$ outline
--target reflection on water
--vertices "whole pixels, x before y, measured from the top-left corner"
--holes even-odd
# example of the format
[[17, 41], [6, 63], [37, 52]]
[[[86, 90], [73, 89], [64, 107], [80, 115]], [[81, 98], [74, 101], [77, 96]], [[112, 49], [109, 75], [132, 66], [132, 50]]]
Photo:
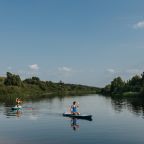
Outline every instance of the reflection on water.
[[[139, 98], [133, 97], [129, 97], [125, 98], [119, 97], [105, 97], [105, 99], [111, 99], [111, 104], [113, 108], [115, 111], [120, 113], [121, 112], [125, 109], [127, 109], [134, 114], [138, 116], [140, 116], [144, 117], [144, 98], [138, 97]], [[60, 103], [58, 103], [60, 106], [61, 108], [63, 104], [63, 100], [66, 98], [71, 99], [71, 96], [63, 97], [64, 96], [56, 97], [57, 96], [53, 97], [52, 96], [50, 97], [46, 99], [37, 99], [33, 101], [29, 101], [25, 103], [27, 103], [23, 108], [28, 110], [32, 110], [32, 106], [30, 106], [34, 103], [36, 103], [44, 100], [44, 101], [48, 103], [48, 107], [49, 109], [53, 109], [53, 104], [55, 101], [56, 98]], [[11, 96], [8, 100], [3, 103], [0, 103], [0, 105], [4, 107], [4, 114], [8, 117], [12, 116], [21, 117], [23, 112], [24, 111], [20, 110], [12, 111], [11, 108], [12, 107], [15, 105], [15, 98], [11, 98]], [[56, 115], [53, 113], [47, 113], [50, 115]], [[35, 106], [35, 110], [36, 108], [38, 106]], [[2, 111], [1, 109], [0, 112]], [[84, 95], [83, 97], [85, 97]]]
[[78, 130], [80, 126], [79, 127], [78, 119], [76, 118], [71, 118], [71, 127], [72, 127], [74, 131]]
[[123, 108], [125, 108], [126, 104], [124, 100], [119, 98], [112, 98], [111, 101], [111, 103], [113, 107], [116, 112], [122, 112]]
[[127, 109], [134, 114], [138, 116], [140, 116], [144, 117], [144, 98], [138, 97], [139, 98], [133, 97], [124, 98], [120, 98], [116, 97], [118, 98], [111, 98], [111, 102], [113, 107], [115, 111], [120, 112], [121, 112], [125, 109]]
[[[10, 100], [6, 103], [0, 103], [0, 121], [1, 125], [0, 130], [0, 143], [5, 144], [14, 144], [18, 143], [25, 144], [40, 144], [38, 143], [47, 144], [62, 144], [66, 143], [73, 144], [119, 144], [123, 143], [132, 144], [143, 144], [144, 142], [143, 136], [144, 130], [144, 120], [140, 117], [135, 116], [144, 116], [144, 99], [129, 98], [116, 98], [106, 97], [98, 95], [92, 95], [90, 96], [85, 96], [63, 97], [59, 98], [57, 97], [46, 99], [40, 99], [37, 101], [25, 101], [22, 106], [22, 110], [12, 111], [11, 107], [15, 106], [15, 103], [11, 102]], [[67, 111], [67, 107], [74, 101], [79, 101], [80, 105], [80, 109], [81, 114], [91, 114], [93, 118], [93, 121], [82, 120], [77, 118], [63, 117], [63, 112]], [[134, 115], [130, 114], [133, 113]]]
[[[144, 117], [144, 98], [138, 97], [139, 98], [133, 97], [129, 97], [125, 98], [119, 97], [105, 97], [105, 99], [111, 99], [111, 104], [113, 108], [115, 111], [120, 113], [121, 112], [125, 109], [127, 109], [134, 114], [138, 116], [140, 116]], [[65, 97], [62, 96], [58, 97], [52, 97], [52, 96], [46, 99], [37, 99], [33, 101], [25, 102], [28, 104], [24, 106], [24, 109], [31, 110], [32, 110], [31, 104], [36, 103], [45, 100], [43, 101], [47, 101], [49, 109], [53, 109], [53, 104], [55, 101], [56, 98], [60, 103], [57, 103], [61, 106], [59, 107], [63, 107], [63, 101], [65, 98], [69, 99], [73, 98], [69, 96]], [[12, 107], [15, 105], [15, 98], [9, 97], [8, 100], [3, 103], [0, 103], [0, 105], [4, 107], [4, 113], [7, 117], [14, 116], [21, 117], [23, 112], [21, 111], [23, 110], [12, 111], [11, 108]], [[54, 113], [49, 113], [49, 115], [54, 115]], [[36, 105], [35, 108], [37, 107]], [[85, 97], [84, 95], [83, 97]], [[2, 111], [1, 109], [0, 111]]]
[[21, 117], [22, 115], [22, 110], [11, 110], [11, 108], [6, 108], [4, 114], [8, 117], [6, 118], [15, 117], [13, 116], [17, 117]]
[[32, 107], [32, 103], [31, 102], [27, 102], [26, 104], [20, 106], [23, 108], [19, 109], [11, 109], [16, 106], [12, 103], [5, 103], [3, 104], [3, 108], [4, 109], [0, 110], [1, 114], [3, 111], [3, 113], [6, 117], [7, 118], [14, 118], [15, 117], [20, 118], [24, 115], [27, 116], [25, 115], [30, 115], [30, 118], [33, 119], [34, 119], [35, 116], [33, 115], [37, 115], [39, 113], [37, 109], [37, 112], [36, 109]]

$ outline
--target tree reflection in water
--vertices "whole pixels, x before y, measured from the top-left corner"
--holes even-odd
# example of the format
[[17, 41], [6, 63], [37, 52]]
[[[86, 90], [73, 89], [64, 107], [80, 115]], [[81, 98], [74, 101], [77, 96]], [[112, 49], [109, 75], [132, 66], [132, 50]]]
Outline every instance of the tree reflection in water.
[[111, 103], [113, 107], [116, 112], [121, 112], [124, 110], [122, 109], [127, 109], [131, 112], [137, 116], [142, 116], [144, 119], [144, 98], [140, 97], [135, 97], [121, 98], [119, 97], [115, 98], [117, 97], [112, 97], [111, 99]]

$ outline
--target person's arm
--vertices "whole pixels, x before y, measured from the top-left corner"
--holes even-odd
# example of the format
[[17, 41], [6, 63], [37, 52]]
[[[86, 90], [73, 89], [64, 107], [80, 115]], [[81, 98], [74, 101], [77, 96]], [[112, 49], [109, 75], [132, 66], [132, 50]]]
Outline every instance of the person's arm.
[[69, 111], [70, 109], [70, 113], [72, 111], [72, 107], [71, 105]]
[[72, 106], [69, 107], [69, 111], [71, 114], [72, 110]]
[[78, 101], [76, 106], [79, 107], [79, 103]]

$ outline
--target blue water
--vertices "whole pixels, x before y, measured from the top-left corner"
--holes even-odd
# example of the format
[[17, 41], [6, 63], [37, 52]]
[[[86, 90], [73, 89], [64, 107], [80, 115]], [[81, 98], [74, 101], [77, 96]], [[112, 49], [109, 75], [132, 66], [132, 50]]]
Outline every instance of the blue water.
[[[126, 100], [113, 100], [104, 96], [94, 95], [89, 96], [79, 96], [59, 98], [55, 97], [52, 99], [45, 99], [35, 102], [26, 102], [22, 105], [23, 107], [22, 111], [11, 111], [11, 107], [6, 107], [4, 103], [0, 103], [0, 144], [63, 144], [111, 144], [144, 144], [144, 138], [143, 136], [144, 132], [144, 123], [142, 106], [134, 105]], [[67, 111], [68, 106], [70, 106], [74, 100], [78, 101], [80, 103], [80, 107], [79, 111], [82, 113], [91, 114], [94, 116], [92, 121], [72, 119], [61, 116], [63, 112]]]

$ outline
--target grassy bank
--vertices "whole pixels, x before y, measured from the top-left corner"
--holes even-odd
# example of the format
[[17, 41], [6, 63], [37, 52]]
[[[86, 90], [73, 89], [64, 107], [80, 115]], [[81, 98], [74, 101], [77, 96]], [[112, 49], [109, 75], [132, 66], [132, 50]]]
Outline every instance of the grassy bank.
[[39, 98], [52, 96], [57, 95], [57, 96], [72, 95], [79, 95], [92, 94], [99, 93], [100, 89], [96, 87], [86, 86], [87, 85], [70, 84], [66, 84], [61, 81], [57, 83], [56, 83], [49, 81], [41, 81], [38, 77], [34, 77], [26, 79], [22, 81], [18, 75], [10, 74], [12, 73], [7, 73], [7, 77], [0, 77], [0, 100], [2, 101], [13, 98], [18, 97], [20, 97], [24, 99], [35, 99]]

